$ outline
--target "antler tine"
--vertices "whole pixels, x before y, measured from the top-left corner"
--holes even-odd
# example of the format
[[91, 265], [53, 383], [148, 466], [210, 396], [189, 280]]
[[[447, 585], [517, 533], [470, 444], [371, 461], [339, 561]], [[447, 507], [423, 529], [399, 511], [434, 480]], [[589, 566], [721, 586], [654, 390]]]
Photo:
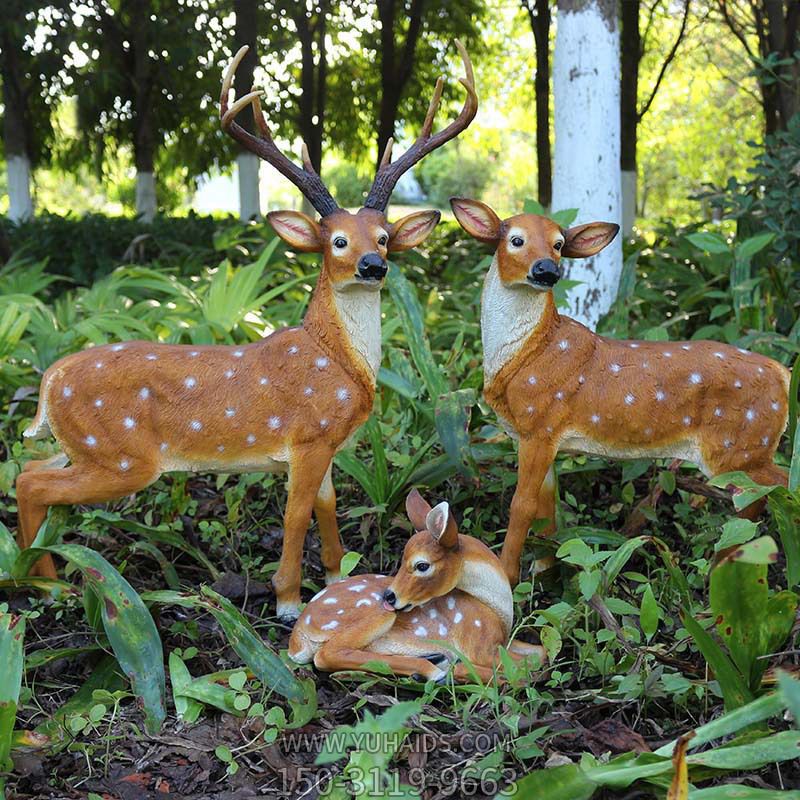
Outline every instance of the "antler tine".
[[444, 79], [439, 78], [436, 83], [431, 101], [419, 136], [412, 146], [392, 164], [391, 159], [391, 140], [387, 145], [371, 189], [365, 202], [365, 207], [385, 210], [392, 192], [400, 177], [427, 154], [454, 138], [469, 126], [478, 111], [478, 98], [475, 86], [473, 68], [467, 51], [459, 40], [455, 40], [455, 44], [462, 58], [465, 74], [459, 81], [465, 89], [467, 94], [462, 109], [457, 118], [441, 131], [431, 135], [435, 115], [441, 99]]
[[382, 158], [380, 163], [379, 168], [382, 168], [387, 165], [391, 163], [391, 159], [394, 140], [391, 136], [387, 141]]
[[[323, 217], [335, 212], [339, 207], [313, 167], [308, 156], [307, 147], [303, 143], [303, 165], [302, 169], [284, 155], [275, 144], [260, 105], [260, 91], [252, 91], [237, 100], [229, 107], [229, 95], [235, 72], [248, 50], [248, 46], [243, 46], [236, 54], [225, 73], [222, 84], [220, 99], [220, 111], [221, 127], [243, 147], [269, 163], [296, 186]], [[249, 104], [253, 105], [254, 118], [259, 132], [258, 136], [251, 134], [235, 121], [237, 114]]]

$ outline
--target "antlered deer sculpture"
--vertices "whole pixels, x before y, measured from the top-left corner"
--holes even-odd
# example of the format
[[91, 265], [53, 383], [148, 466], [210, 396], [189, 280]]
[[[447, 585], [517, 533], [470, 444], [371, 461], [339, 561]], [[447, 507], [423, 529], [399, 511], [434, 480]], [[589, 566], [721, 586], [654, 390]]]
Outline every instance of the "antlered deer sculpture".
[[[331, 469], [332, 457], [371, 413], [381, 355], [380, 289], [387, 271], [387, 254], [420, 245], [439, 221], [438, 211], [417, 212], [391, 224], [384, 212], [396, 182], [417, 161], [464, 130], [476, 115], [477, 99], [470, 60], [459, 42], [466, 74], [462, 81], [468, 96], [458, 117], [439, 133], [430, 133], [443, 86], [439, 78], [420, 137], [400, 158], [391, 163], [391, 140], [363, 208], [354, 214], [339, 208], [309, 161], [304, 145], [302, 169], [278, 151], [260, 109], [258, 92], [251, 92], [228, 107], [228, 96], [235, 70], [248, 48], [240, 49], [224, 77], [220, 102], [221, 126], [227, 133], [294, 182], [320, 214], [319, 222], [295, 211], [274, 211], [267, 216], [279, 236], [297, 250], [323, 253], [321, 272], [302, 326], [280, 331], [247, 346], [187, 346], [129, 342], [92, 348], [57, 361], [43, 376], [37, 415], [25, 435], [36, 438], [52, 433], [64, 451], [53, 460], [29, 463], [17, 481], [20, 544], [30, 546], [51, 505], [100, 502], [137, 492], [170, 470], [237, 472], [251, 470], [288, 471], [288, 498], [285, 512], [283, 549], [274, 581], [279, 616], [294, 619], [299, 607], [303, 543], [313, 508], [322, 538], [321, 558], [329, 580], [338, 577], [342, 548], [336, 521]], [[236, 114], [252, 103], [260, 135], [253, 136], [235, 122]], [[49, 555], [37, 567], [46, 575], [56, 574]]]
[[521, 214], [502, 221], [489, 206], [473, 200], [453, 198], [450, 203], [461, 226], [472, 236], [497, 248], [484, 284], [481, 319], [484, 356], [484, 396], [512, 436], [519, 439], [518, 479], [501, 559], [512, 582], [517, 581], [522, 550], [533, 518], [555, 519], [553, 461], [560, 450], [620, 458], [678, 458], [696, 463], [708, 477], [740, 469], [761, 484], [786, 484], [787, 474], [772, 461], [788, 416], [789, 371], [775, 360], [714, 341], [663, 342], [614, 340], [600, 336], [573, 320], [558, 314], [551, 289], [562, 276], [561, 257], [586, 258], [602, 250], [619, 231], [616, 224], [595, 222], [563, 230], [552, 220], [533, 214]]
[[[444, 680], [449, 666], [458, 659], [452, 650], [436, 645], [441, 639], [468, 657], [481, 681], [489, 682], [500, 664], [500, 646], [507, 646], [510, 657], [517, 661], [534, 654], [543, 663], [545, 656], [544, 648], [509, 638], [513, 625], [513, 600], [510, 584], [500, 561], [488, 547], [477, 539], [460, 534], [446, 501], [433, 508], [413, 489], [406, 502], [407, 513], [416, 531], [406, 544], [399, 570], [394, 577], [371, 574], [350, 577], [319, 592], [306, 607], [292, 632], [288, 653], [299, 664], [314, 663], [320, 670], [331, 671], [360, 669], [369, 662], [384, 661], [396, 675], [420, 675], [429, 680]], [[471, 671], [462, 663], [454, 668], [455, 680], [471, 680]]]

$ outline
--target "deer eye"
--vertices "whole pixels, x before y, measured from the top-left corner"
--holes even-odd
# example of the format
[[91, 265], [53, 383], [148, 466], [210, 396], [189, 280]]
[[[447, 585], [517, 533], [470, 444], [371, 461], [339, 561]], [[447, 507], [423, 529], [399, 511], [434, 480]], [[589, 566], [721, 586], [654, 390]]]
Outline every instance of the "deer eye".
[[519, 247], [523, 246], [524, 242], [523, 238], [519, 236], [515, 236], [511, 238], [511, 244], [515, 247]]
[[427, 572], [431, 565], [427, 562], [421, 561], [416, 563], [414, 568], [416, 572], [423, 573]]
[[385, 235], [381, 235], [378, 239], [378, 243], [381, 247], [386, 245], [388, 241], [388, 237], [384, 234]]
[[334, 247], [338, 249], [342, 249], [346, 247], [348, 243], [346, 238], [340, 236], [335, 238], [333, 242]]
[[560, 240], [556, 242], [553, 246], [556, 251], [561, 251], [561, 250], [563, 246], [564, 242]]

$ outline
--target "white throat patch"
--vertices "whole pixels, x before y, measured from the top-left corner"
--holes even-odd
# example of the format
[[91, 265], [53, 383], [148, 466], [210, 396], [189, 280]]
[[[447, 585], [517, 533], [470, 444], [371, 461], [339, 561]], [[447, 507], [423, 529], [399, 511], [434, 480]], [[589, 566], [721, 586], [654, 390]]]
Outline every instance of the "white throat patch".
[[381, 347], [381, 303], [379, 290], [366, 290], [359, 287], [353, 287], [346, 291], [334, 291], [333, 296], [337, 312], [347, 335], [354, 349], [361, 357], [373, 377], [376, 378], [380, 366], [382, 354]]
[[511, 288], [504, 286], [500, 278], [495, 255], [485, 279], [482, 296], [481, 317], [481, 327], [484, 356], [484, 380], [487, 384], [512, 357], [516, 354], [539, 323], [547, 302], [547, 292], [536, 291], [523, 286]]

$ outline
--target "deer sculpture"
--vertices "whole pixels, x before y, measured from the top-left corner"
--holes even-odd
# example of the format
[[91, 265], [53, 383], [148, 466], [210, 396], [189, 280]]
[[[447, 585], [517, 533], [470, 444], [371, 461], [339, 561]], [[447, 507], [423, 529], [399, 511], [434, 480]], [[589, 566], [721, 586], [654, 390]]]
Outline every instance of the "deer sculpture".
[[[275, 144], [260, 108], [258, 91], [227, 105], [234, 72], [248, 48], [239, 49], [224, 77], [220, 101], [221, 127], [245, 148], [252, 151], [292, 181], [320, 214], [319, 222], [296, 211], [274, 211], [267, 216], [278, 235], [296, 250], [323, 253], [322, 269], [302, 326], [278, 331], [256, 343], [240, 346], [188, 346], [130, 342], [94, 347], [61, 359], [44, 373], [36, 417], [25, 435], [36, 438], [52, 433], [64, 451], [52, 460], [30, 462], [16, 483], [21, 545], [30, 546], [51, 505], [102, 502], [137, 492], [170, 470], [233, 472], [254, 471], [289, 472], [282, 555], [273, 579], [279, 618], [295, 619], [299, 608], [303, 544], [313, 509], [319, 524], [322, 561], [328, 581], [337, 578], [343, 550], [337, 527], [331, 465], [334, 455], [371, 413], [381, 355], [380, 290], [388, 270], [387, 255], [420, 245], [438, 222], [439, 211], [417, 211], [391, 224], [384, 213], [394, 187], [401, 175], [428, 153], [457, 136], [470, 124], [478, 108], [471, 63], [462, 45], [457, 42], [464, 64], [467, 97], [459, 116], [444, 129], [432, 135], [432, 125], [442, 92], [442, 79], [438, 80], [419, 139], [393, 163], [390, 140], [363, 208], [354, 213], [340, 209], [311, 164], [304, 144], [302, 169], [281, 153]], [[259, 135], [252, 135], [236, 122], [237, 113], [252, 103]], [[48, 555], [37, 564], [40, 572], [52, 576], [56, 572]]]
[[[312, 663], [323, 672], [369, 668], [369, 662], [382, 661], [397, 675], [420, 676], [427, 680], [443, 681], [457, 658], [453, 650], [436, 645], [440, 640], [464, 654], [482, 682], [489, 682], [500, 665], [500, 646], [507, 646], [510, 657], [518, 661], [533, 655], [540, 665], [545, 660], [544, 648], [509, 638], [513, 625], [513, 601], [511, 587], [499, 560], [486, 545], [474, 538], [459, 534], [447, 501], [432, 508], [415, 489], [407, 497], [406, 510], [416, 532], [406, 543], [399, 569], [394, 577], [372, 574], [350, 577], [320, 591], [307, 605], [291, 633], [288, 654], [298, 664]], [[472, 672], [461, 662], [452, 670], [455, 681], [471, 680]]]
[[588, 258], [603, 249], [619, 231], [617, 224], [594, 222], [563, 230], [556, 222], [535, 214], [522, 214], [501, 220], [490, 207], [473, 199], [451, 198], [456, 219], [467, 233], [497, 249], [483, 287], [481, 319], [484, 360], [484, 396], [512, 437], [519, 440], [518, 478], [501, 559], [512, 584], [518, 579], [522, 549], [533, 518], [548, 519], [552, 532], [555, 509], [553, 461], [560, 450], [616, 458], [676, 458], [696, 463], [708, 477], [741, 470], [760, 484], [787, 484], [787, 474], [772, 461], [787, 420], [790, 373], [783, 365], [766, 357], [713, 341], [662, 342], [613, 340], [598, 335], [577, 322], [558, 313], [551, 290], [563, 274], [560, 258]]

